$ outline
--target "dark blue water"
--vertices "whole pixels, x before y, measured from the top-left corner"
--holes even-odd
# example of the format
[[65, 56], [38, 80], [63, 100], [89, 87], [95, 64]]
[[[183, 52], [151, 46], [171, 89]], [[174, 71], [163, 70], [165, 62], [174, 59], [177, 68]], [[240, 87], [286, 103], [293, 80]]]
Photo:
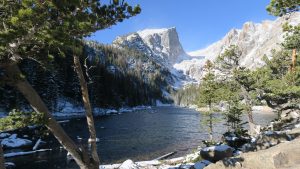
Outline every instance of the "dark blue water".
[[[193, 151], [200, 145], [202, 140], [208, 138], [205, 127], [201, 123], [202, 116], [199, 112], [189, 109], [173, 107], [161, 107], [148, 110], [142, 110], [135, 112], [125, 113], [120, 115], [99, 117], [95, 119], [95, 123], [97, 131], [97, 136], [101, 139], [98, 143], [98, 149], [101, 160], [105, 164], [121, 162], [127, 159], [131, 159], [135, 161], [140, 160], [150, 160], [170, 152], [177, 151], [174, 157], [184, 155]], [[67, 163], [66, 156], [66, 151], [59, 149], [60, 145], [54, 141], [51, 145], [53, 151], [9, 159], [6, 160], [16, 162], [18, 169], [47, 169], [70, 168], [76, 168], [74, 163]], [[62, 124], [67, 133], [75, 140], [80, 136], [85, 143], [89, 137], [85, 119], [73, 119], [68, 123]], [[213, 136], [217, 139], [220, 138], [221, 134], [227, 130], [222, 121], [214, 125], [216, 134]], [[261, 125], [273, 119], [274, 116], [261, 114], [263, 115], [258, 115]]]

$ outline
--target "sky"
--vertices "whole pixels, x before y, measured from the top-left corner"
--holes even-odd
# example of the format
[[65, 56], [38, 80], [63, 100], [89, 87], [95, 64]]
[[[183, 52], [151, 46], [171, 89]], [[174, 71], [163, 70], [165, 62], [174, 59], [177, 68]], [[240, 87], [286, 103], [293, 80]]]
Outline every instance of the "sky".
[[243, 24], [248, 21], [252, 21], [257, 23], [266, 20], [274, 20], [275, 18], [267, 13], [266, 7], [271, 0], [126, 0], [131, 5], [141, 4], [142, 12], [138, 15], [115, 25], [108, 29], [99, 31], [95, 33], [89, 38], [105, 44], [110, 44], [116, 37], [148, 28], [163, 28], [176, 27], [181, 42], [184, 49], [188, 52], [201, 49], [219, 40], [223, 37], [233, 28], [242, 28]]

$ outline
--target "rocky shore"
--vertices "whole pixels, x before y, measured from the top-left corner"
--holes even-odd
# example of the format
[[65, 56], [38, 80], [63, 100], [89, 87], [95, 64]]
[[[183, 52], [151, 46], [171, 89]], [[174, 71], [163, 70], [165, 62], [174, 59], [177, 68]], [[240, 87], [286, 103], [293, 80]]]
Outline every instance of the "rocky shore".
[[182, 157], [165, 160], [158, 160], [135, 162], [129, 159], [125, 161], [121, 164], [105, 165], [100, 166], [100, 169], [165, 169], [228, 169], [226, 168], [236, 169], [296, 169], [300, 168], [300, 112], [296, 110], [297, 111], [286, 111], [281, 114], [280, 120], [272, 122], [266, 127], [256, 126], [257, 132], [255, 135], [249, 138], [239, 138], [233, 135], [229, 135], [224, 138], [224, 142], [214, 146], [209, 147], [199, 148], [195, 153]]

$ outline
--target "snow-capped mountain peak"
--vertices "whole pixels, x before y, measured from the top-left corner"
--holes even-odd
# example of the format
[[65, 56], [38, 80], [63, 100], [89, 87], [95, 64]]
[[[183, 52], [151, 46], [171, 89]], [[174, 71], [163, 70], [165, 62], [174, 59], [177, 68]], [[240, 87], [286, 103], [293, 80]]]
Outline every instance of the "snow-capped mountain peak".
[[184, 50], [179, 40], [177, 31], [175, 27], [170, 28], [154, 29], [147, 29], [139, 31], [135, 33], [132, 33], [128, 35], [118, 37], [113, 43], [118, 46], [125, 47], [132, 47], [152, 57], [159, 62], [167, 66], [172, 67], [173, 64], [183, 60], [190, 58], [189, 57]]

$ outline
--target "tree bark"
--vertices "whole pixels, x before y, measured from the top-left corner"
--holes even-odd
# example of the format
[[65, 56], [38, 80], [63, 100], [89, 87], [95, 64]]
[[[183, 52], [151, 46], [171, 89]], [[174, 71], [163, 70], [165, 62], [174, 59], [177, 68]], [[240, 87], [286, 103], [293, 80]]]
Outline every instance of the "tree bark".
[[213, 139], [213, 120], [212, 107], [210, 103], [209, 106], [209, 139], [212, 143]]
[[96, 140], [97, 139], [96, 134], [96, 130], [95, 128], [93, 115], [90, 101], [89, 96], [87, 83], [84, 76], [80, 61], [79, 56], [75, 55], [73, 55], [74, 63], [76, 72], [79, 79], [80, 84], [81, 88], [82, 96], [83, 101], [86, 112], [87, 123], [90, 134], [90, 138], [89, 141], [91, 145], [91, 153], [93, 161], [93, 165], [99, 169], [100, 161], [97, 151], [97, 147]]
[[0, 145], [0, 169], [5, 169], [5, 163], [3, 151], [1, 143]]
[[297, 58], [296, 51], [296, 49], [293, 49], [292, 52], [292, 66], [291, 70], [294, 71], [295, 71]]
[[30, 104], [34, 111], [41, 113], [44, 115], [44, 119], [46, 123], [46, 126], [53, 134], [60, 143], [72, 156], [81, 169], [89, 169], [89, 163], [90, 162], [82, 160], [84, 155], [80, 149], [66, 133], [53, 117], [43, 101], [39, 95], [26, 79], [21, 77], [22, 73], [19, 68], [16, 62], [12, 63], [10, 63], [3, 67], [6, 72], [7, 78], [10, 80], [9, 85], [16, 87], [24, 96]]
[[248, 118], [248, 122], [254, 123], [252, 111], [252, 108], [251, 99], [248, 92], [245, 88], [246, 87], [241, 86], [242, 94], [242, 95], [245, 100], [246, 106], [248, 107], [247, 112]]

